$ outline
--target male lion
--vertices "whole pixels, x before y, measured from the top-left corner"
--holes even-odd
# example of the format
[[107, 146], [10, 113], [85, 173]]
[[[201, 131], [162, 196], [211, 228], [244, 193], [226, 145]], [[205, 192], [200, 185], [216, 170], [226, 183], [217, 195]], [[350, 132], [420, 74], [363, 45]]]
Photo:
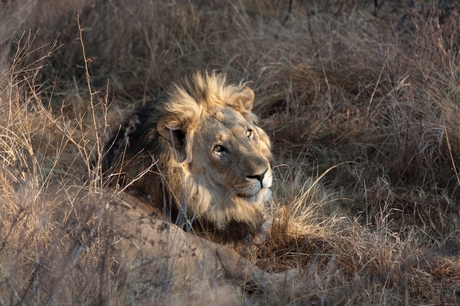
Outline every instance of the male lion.
[[[262, 230], [264, 220], [264, 205], [271, 197], [270, 142], [265, 132], [256, 125], [257, 119], [251, 111], [254, 101], [254, 92], [246, 86], [226, 85], [224, 74], [203, 74], [196, 73], [191, 79], [185, 79], [181, 84], [173, 86], [167, 95], [138, 109], [123, 125], [106, 145], [102, 162], [104, 174], [113, 182], [139, 192], [147, 202], [134, 200], [132, 195], [122, 193], [110, 210], [114, 212], [114, 232], [120, 235], [113, 247], [121, 257], [116, 260], [127, 271], [128, 281], [138, 291], [151, 296], [148, 292], [165, 287], [173, 292], [183, 290], [191, 284], [213, 281], [224, 281], [223, 286], [230, 284], [231, 288], [243, 288], [248, 292], [255, 285], [273, 298], [273, 294], [283, 292], [296, 274], [291, 271], [286, 274], [270, 274], [263, 271], [233, 250], [214, 241], [248, 241]], [[190, 229], [210, 240], [187, 233]]]
[[257, 234], [261, 232], [264, 221], [264, 206], [271, 197], [272, 174], [269, 160], [271, 156], [269, 139], [265, 132], [256, 125], [258, 118], [251, 112], [254, 101], [254, 92], [244, 85], [227, 85], [224, 75], [215, 73], [205, 74], [196, 73], [192, 78], [186, 79], [172, 87], [165, 96], [142, 107], [131, 115], [105, 146], [103, 160], [103, 173], [119, 185], [127, 185], [141, 194], [155, 207], [159, 208], [163, 213], [163, 217], [185, 229], [203, 234], [213, 241], [248, 241]]

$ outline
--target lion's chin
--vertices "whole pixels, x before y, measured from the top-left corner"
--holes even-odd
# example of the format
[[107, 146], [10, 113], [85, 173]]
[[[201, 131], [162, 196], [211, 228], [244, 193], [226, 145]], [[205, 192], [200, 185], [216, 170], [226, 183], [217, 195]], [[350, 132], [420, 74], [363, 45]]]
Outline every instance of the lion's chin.
[[272, 196], [272, 191], [268, 188], [261, 188], [258, 193], [254, 195], [250, 196], [238, 195], [238, 197], [243, 199], [250, 204], [257, 203], [264, 203], [270, 200]]

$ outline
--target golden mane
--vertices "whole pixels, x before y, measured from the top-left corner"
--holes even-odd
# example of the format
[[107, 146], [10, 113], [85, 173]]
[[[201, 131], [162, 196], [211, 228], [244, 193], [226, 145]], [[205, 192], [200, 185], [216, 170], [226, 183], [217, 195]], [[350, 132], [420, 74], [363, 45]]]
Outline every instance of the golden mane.
[[[203, 118], [207, 114], [215, 113], [218, 107], [230, 106], [242, 114], [248, 121], [256, 123], [258, 118], [251, 112], [254, 99], [254, 92], [243, 84], [235, 85], [226, 85], [226, 77], [224, 74], [208, 73], [203, 74], [196, 72], [191, 79], [185, 78], [179, 84], [175, 84], [168, 93], [169, 98], [160, 109], [161, 114], [165, 123], [165, 127], [170, 130], [176, 130], [187, 131], [186, 138], [188, 156], [185, 162], [190, 161], [191, 155], [191, 147], [193, 144], [193, 137]], [[250, 101], [250, 106], [246, 101]]]

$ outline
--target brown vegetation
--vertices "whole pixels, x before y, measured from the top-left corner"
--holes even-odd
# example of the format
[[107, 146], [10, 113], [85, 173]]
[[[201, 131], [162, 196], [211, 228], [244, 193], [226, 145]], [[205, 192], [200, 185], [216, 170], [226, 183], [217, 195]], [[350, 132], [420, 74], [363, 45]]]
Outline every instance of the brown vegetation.
[[[91, 160], [100, 156], [102, 143], [134, 106], [157, 95], [174, 80], [197, 69], [225, 71], [231, 81], [249, 80], [256, 95], [255, 110], [274, 145], [275, 201], [271, 211], [276, 218], [269, 241], [244, 254], [268, 273], [294, 268], [303, 276], [293, 303], [300, 305], [327, 304], [354, 305], [453, 305], [458, 303], [460, 272], [460, 189], [460, 99], [459, 88], [460, 10], [457, 1], [417, 1], [409, 7], [406, 1], [386, 2], [375, 15], [372, 1], [291, 1], [259, 1], [191, 1], [59, 0], [33, 1], [19, 0], [0, 3], [0, 248], [0, 304], [126, 304], [133, 288], [110, 265], [110, 239], [102, 216], [106, 201], [100, 195], [103, 188], [98, 168], [91, 168]], [[185, 296], [164, 290], [155, 298], [158, 303], [216, 303], [214, 288], [204, 287]], [[283, 298], [266, 300], [255, 293], [241, 303], [279, 303]], [[219, 294], [232, 295], [224, 289]]]

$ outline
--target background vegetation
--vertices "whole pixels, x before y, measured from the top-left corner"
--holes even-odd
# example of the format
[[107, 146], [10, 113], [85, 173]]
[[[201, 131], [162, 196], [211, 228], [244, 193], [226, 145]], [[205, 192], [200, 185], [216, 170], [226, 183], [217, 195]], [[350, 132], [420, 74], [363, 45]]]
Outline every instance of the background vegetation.
[[[276, 182], [273, 214], [278, 218], [269, 241], [247, 256], [268, 272], [294, 268], [301, 272], [303, 282], [293, 305], [455, 305], [459, 303], [460, 261], [460, 173], [460, 8], [457, 1], [381, 1], [376, 8], [374, 1], [247, 0], [225, 1], [177, 0], [173, 1], [83, 0], [7, 0], [0, 3], [0, 284], [0, 304], [99, 304], [123, 304], [130, 288], [117, 283], [117, 275], [107, 267], [107, 242], [98, 216], [102, 184], [98, 172], [91, 169], [90, 160], [99, 155], [101, 144], [132, 108], [157, 95], [174, 80], [197, 69], [225, 71], [232, 82], [249, 81], [256, 94], [256, 111], [274, 144]], [[89, 190], [89, 196], [80, 196], [81, 190]], [[180, 302], [197, 302], [183, 297]]]

